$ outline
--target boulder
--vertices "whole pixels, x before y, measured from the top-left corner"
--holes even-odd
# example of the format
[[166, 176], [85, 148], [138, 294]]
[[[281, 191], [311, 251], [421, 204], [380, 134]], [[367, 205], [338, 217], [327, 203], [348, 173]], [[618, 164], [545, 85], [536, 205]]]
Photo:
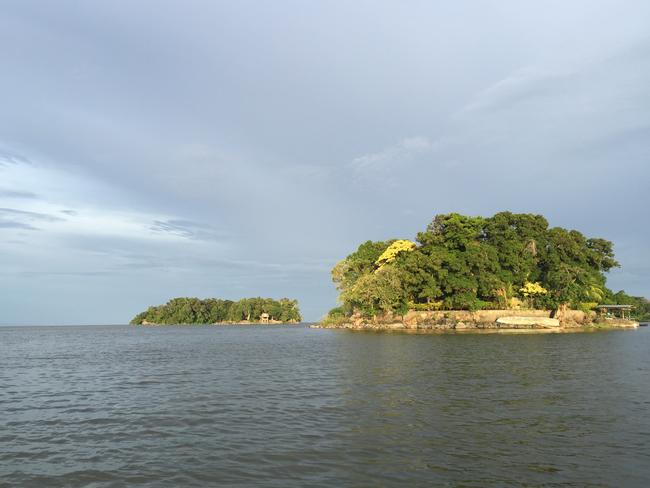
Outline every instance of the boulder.
[[393, 322], [395, 323], [385, 324], [383, 327], [383, 328], [391, 330], [400, 329], [404, 329], [406, 328], [405, 324], [398, 322]]
[[418, 317], [413, 314], [408, 314], [403, 318], [403, 323], [408, 327], [414, 328], [417, 327], [418, 321]]
[[466, 330], [475, 328], [475, 326], [464, 323], [466, 322], [458, 321], [460, 322], [456, 323], [455, 328], [457, 330]]

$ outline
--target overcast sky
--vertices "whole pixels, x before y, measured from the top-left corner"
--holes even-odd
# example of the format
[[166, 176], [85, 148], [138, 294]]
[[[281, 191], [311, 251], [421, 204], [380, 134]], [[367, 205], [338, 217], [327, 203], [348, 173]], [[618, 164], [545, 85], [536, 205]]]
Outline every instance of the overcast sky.
[[650, 239], [650, 1], [630, 1], [348, 1], [55, 1], [2, 0], [0, 8], [0, 324], [124, 323], [142, 309], [175, 296], [224, 297], [265, 296], [298, 298], [306, 320], [316, 320], [335, 304], [336, 293], [328, 271], [366, 239], [413, 238], [437, 213], [454, 212], [487, 216], [502, 210], [541, 213], [555, 226], [575, 228], [590, 236], [611, 239], [623, 268], [609, 274], [609, 287], [650, 297], [648, 246]]

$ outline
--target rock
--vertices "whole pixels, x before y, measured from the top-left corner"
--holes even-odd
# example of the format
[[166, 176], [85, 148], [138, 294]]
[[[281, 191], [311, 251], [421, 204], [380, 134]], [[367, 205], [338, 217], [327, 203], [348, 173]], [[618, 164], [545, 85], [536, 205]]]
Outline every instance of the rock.
[[631, 320], [626, 319], [614, 318], [609, 318], [597, 325], [606, 327], [615, 328], [636, 328], [640, 326], [639, 322]]
[[406, 328], [404, 324], [399, 322], [394, 322], [396, 323], [387, 324], [383, 326], [384, 328], [393, 330], [394, 329], [404, 329]]
[[403, 322], [406, 326], [415, 328], [416, 327], [418, 322], [417, 317], [418, 316], [405, 316]]
[[556, 328], [560, 327], [560, 323], [559, 319], [544, 317], [511, 316], [509, 317], [501, 317], [496, 320], [496, 323], [502, 328]]

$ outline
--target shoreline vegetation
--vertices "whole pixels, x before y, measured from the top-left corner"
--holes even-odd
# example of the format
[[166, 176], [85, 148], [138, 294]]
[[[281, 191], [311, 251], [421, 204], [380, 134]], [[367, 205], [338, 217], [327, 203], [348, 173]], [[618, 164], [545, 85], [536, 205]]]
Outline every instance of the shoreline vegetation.
[[241, 299], [236, 301], [213, 298], [205, 299], [182, 297], [169, 300], [165, 305], [152, 306], [135, 316], [131, 321], [131, 325], [151, 326], [166, 325], [240, 325], [257, 324], [261, 325], [284, 324], [296, 324], [302, 321], [297, 300], [287, 298], [275, 299], [258, 297]]
[[[599, 238], [588, 238], [578, 231], [557, 227], [549, 228], [548, 221], [541, 215], [500, 212], [491, 217], [468, 217], [456, 213], [437, 215], [424, 231], [417, 234], [416, 242], [402, 239], [364, 243], [334, 267], [331, 274], [339, 292], [339, 306], [331, 310], [316, 327], [358, 330], [392, 330], [448, 332], [565, 332], [614, 328], [634, 328], [650, 318], [650, 303], [646, 298], [629, 296], [623, 290], [615, 293], [606, 287], [606, 273], [619, 265], [614, 256], [612, 242]], [[632, 305], [636, 320], [596, 312], [598, 305]]]

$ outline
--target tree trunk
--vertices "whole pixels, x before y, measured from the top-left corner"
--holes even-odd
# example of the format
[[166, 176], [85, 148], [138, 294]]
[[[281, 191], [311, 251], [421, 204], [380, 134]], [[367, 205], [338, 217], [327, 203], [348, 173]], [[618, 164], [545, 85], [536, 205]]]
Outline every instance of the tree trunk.
[[562, 303], [557, 309], [553, 310], [551, 314], [551, 318], [556, 318], [561, 321], [562, 321], [568, 308], [568, 306], [566, 303]]

